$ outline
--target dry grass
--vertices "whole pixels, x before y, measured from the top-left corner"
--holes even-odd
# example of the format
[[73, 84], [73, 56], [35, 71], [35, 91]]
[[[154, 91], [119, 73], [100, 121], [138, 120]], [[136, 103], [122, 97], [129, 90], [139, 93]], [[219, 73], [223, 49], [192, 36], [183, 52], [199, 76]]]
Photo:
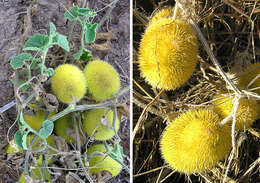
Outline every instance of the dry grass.
[[[252, 182], [260, 182], [260, 162], [260, 136], [259, 123], [255, 122], [252, 128], [234, 135], [236, 147], [235, 146], [233, 157], [228, 156], [215, 167], [205, 172], [194, 175], [184, 175], [177, 172], [168, 167], [161, 157], [159, 149], [159, 140], [168, 119], [172, 120], [183, 111], [191, 108], [202, 107], [212, 107], [211, 102], [216, 92], [220, 90], [226, 89], [231, 93], [232, 89], [225, 81], [217, 67], [211, 61], [203, 46], [200, 46], [199, 55], [199, 62], [194, 73], [185, 85], [174, 91], [166, 91], [154, 89], [149, 86], [140, 75], [138, 68], [138, 49], [141, 36], [152, 14], [156, 11], [164, 6], [169, 5], [174, 6], [173, 2], [168, 0], [155, 3], [155, 1], [134, 1], [133, 46], [134, 44], [133, 53], [133, 98], [134, 102], [133, 109], [134, 136], [133, 141], [133, 166], [134, 182], [221, 182], [225, 179], [228, 162], [231, 162], [229, 170], [225, 182], [233, 183]], [[259, 61], [260, 55], [259, 38], [260, 6], [260, 2], [254, 1], [240, 1], [236, 2], [230, 1], [207, 1], [197, 0], [193, 5], [196, 15], [195, 19], [215, 56], [220, 63], [221, 68], [230, 76], [242, 70], [246, 65]], [[234, 79], [231, 83], [235, 83]]]

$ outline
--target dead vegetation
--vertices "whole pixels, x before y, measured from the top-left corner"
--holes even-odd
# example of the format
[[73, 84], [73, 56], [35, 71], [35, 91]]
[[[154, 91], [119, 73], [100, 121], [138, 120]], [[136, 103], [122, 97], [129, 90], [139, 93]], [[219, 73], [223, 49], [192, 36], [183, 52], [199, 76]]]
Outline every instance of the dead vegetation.
[[[217, 182], [242, 183], [246, 182], [253, 183], [260, 181], [260, 164], [259, 160], [260, 156], [260, 139], [259, 120], [255, 122], [252, 128], [235, 134], [234, 136], [235, 142], [232, 153], [212, 169], [205, 172], [194, 175], [183, 175], [173, 170], [166, 165], [160, 155], [159, 144], [160, 137], [166, 125], [167, 119], [173, 119], [183, 111], [191, 108], [204, 107], [212, 107], [212, 100], [217, 91], [225, 89], [231, 93], [236, 92], [236, 87], [234, 88], [236, 73], [240, 72], [246, 66], [251, 63], [259, 62], [260, 54], [259, 40], [260, 4], [258, 1], [232, 1], [228, 0], [220, 1], [206, 1], [198, 0], [189, 6], [195, 10], [195, 15], [192, 17], [198, 25], [210, 48], [219, 63], [216, 64], [205, 50], [205, 45], [200, 44], [199, 55], [196, 70], [186, 84], [174, 91], [167, 91], [154, 89], [149, 86], [140, 75], [138, 68], [138, 50], [140, 39], [151, 16], [155, 12], [165, 6], [173, 6], [174, 2], [166, 0], [158, 2], [152, 1], [134, 1], [133, 8], [133, 70], [133, 130], [133, 182]], [[247, 95], [245, 90], [241, 95]], [[256, 101], [260, 97], [255, 97]]]

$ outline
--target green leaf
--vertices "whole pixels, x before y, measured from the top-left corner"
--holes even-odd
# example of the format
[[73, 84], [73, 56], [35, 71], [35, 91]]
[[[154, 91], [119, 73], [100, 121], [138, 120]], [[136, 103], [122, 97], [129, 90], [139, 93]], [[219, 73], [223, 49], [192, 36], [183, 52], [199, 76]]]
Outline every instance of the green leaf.
[[18, 124], [20, 128], [24, 127], [26, 124], [26, 123], [23, 117], [23, 112], [21, 111], [18, 118]]
[[123, 162], [123, 150], [122, 146], [119, 145], [121, 144], [115, 144], [114, 147], [109, 146], [106, 142], [105, 145], [106, 150], [107, 148], [108, 154], [111, 158], [116, 159], [122, 162]]
[[52, 68], [48, 68], [46, 71], [46, 72], [48, 75], [49, 76], [53, 76], [54, 74], [54, 69]]
[[94, 23], [96, 24], [86, 23], [85, 35], [85, 39], [86, 43], [93, 43], [95, 41], [96, 35], [96, 31], [98, 24]]
[[96, 16], [96, 12], [92, 11], [88, 8], [80, 8], [76, 11], [78, 12], [78, 16], [82, 17], [83, 16], [87, 18], [88, 19], [90, 17], [95, 17]]
[[67, 37], [61, 34], [57, 33], [57, 37], [56, 35], [54, 44], [56, 44], [68, 52], [70, 51], [69, 44], [68, 40], [67, 42]]
[[26, 139], [28, 133], [22, 130], [19, 130], [15, 133], [14, 138], [15, 142], [19, 149], [23, 150], [27, 150]]
[[78, 11], [79, 7], [78, 6], [74, 6], [68, 10], [64, 13], [64, 18], [65, 18], [71, 21], [75, 20], [78, 16]]
[[79, 17], [85, 17], [87, 19], [90, 17], [94, 17], [96, 16], [96, 12], [91, 11], [89, 8], [80, 8], [77, 6], [73, 6], [73, 7], [69, 9], [69, 10], [65, 12], [64, 17], [69, 20], [72, 21], [78, 18]]
[[57, 33], [56, 34], [56, 29], [55, 25], [51, 22], [50, 23], [50, 36], [55, 37]]
[[48, 45], [49, 41], [49, 37], [45, 35], [41, 34], [36, 34], [31, 37], [25, 42], [23, 50], [41, 51]]
[[[25, 92], [25, 91], [33, 86], [33, 84], [34, 83], [30, 82], [26, 84], [20, 89]], [[25, 83], [26, 82], [28, 81], [26, 80], [18, 80], [17, 84], [18, 82], [18, 86], [19, 86]]]
[[86, 58], [89, 62], [92, 57], [92, 55], [90, 51], [86, 49], [81, 49], [81, 50], [74, 54], [73, 57], [77, 60], [86, 60]]
[[42, 59], [40, 58], [33, 58], [31, 64], [31, 69], [36, 69], [37, 65], [37, 61], [38, 63], [42, 62]]
[[45, 120], [42, 125], [42, 127], [39, 132], [39, 135], [40, 137], [45, 139], [46, 138], [50, 135], [51, 135], [51, 134], [53, 130], [54, 126], [53, 122], [49, 120]]
[[11, 61], [10, 62], [10, 66], [11, 64], [12, 68], [16, 70], [17, 69], [22, 68], [26, 61], [30, 60], [32, 59], [32, 55], [28, 53], [22, 53], [17, 56], [12, 57]]

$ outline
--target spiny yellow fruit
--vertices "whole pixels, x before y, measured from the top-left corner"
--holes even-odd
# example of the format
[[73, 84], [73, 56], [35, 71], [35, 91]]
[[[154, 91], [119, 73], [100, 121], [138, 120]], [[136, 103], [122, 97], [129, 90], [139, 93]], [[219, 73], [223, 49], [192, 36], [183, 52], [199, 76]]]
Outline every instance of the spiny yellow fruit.
[[[45, 117], [46, 114], [48, 114], [44, 111], [36, 109], [32, 110], [34, 111], [35, 115], [27, 115], [29, 114], [24, 115], [24, 119], [29, 126], [35, 130], [38, 131], [41, 127], [44, 121]], [[53, 116], [55, 114], [54, 112], [50, 112], [49, 115], [49, 117]]]
[[[241, 86], [241, 89], [246, 89], [249, 83], [257, 77], [260, 73], [260, 63], [250, 64], [241, 74], [240, 72], [240, 77], [238, 81], [238, 85]], [[259, 87], [260, 87], [260, 76], [249, 86], [249, 89], [253, 89]], [[260, 88], [259, 89], [253, 90], [251, 91], [256, 93], [259, 95], [260, 95]]]
[[[154, 23], [154, 22], [163, 18], [169, 18], [173, 17], [174, 13], [174, 7], [171, 7], [167, 6], [155, 13], [155, 15], [154, 15], [149, 23], [150, 24]], [[180, 9], [177, 10], [177, 14], [176, 18], [179, 18], [181, 14]]]
[[[257, 101], [255, 100], [251, 100], [244, 98], [239, 101], [239, 104], [236, 115], [236, 130], [243, 130], [245, 125], [245, 128], [249, 128], [258, 117], [258, 113], [260, 112], [260, 106], [259, 106]], [[233, 100], [234, 98], [232, 96], [228, 97], [224, 97], [220, 94], [219, 94], [214, 97], [218, 100], [216, 100], [212, 103], [214, 104], [213, 110], [217, 113], [223, 118], [227, 117], [228, 116], [232, 113], [233, 104]], [[230, 123], [232, 123], [232, 119], [231, 118]]]
[[184, 113], [178, 117], [167, 126], [164, 132], [160, 141], [160, 145], [162, 156], [169, 165], [175, 169], [181, 172], [186, 173], [194, 173], [203, 171], [213, 167], [219, 160], [223, 159], [228, 152], [231, 147], [231, 130], [230, 126], [226, 125], [219, 126], [221, 119], [216, 113], [211, 110], [205, 109], [199, 109], [197, 110], [190, 110]]
[[154, 22], [147, 27], [140, 43], [139, 54], [139, 68], [141, 72], [141, 76], [145, 78], [145, 79], [151, 86], [168, 90], [175, 89], [179, 87], [185, 83], [190, 77], [194, 71], [197, 60], [198, 45], [195, 31], [190, 24], [180, 20], [176, 20], [169, 18], [164, 18]]
[[100, 152], [105, 153], [106, 151], [105, 146], [102, 144], [98, 144], [92, 146], [87, 149], [87, 155], [89, 155], [90, 155], [90, 159], [89, 162], [89, 166], [94, 168], [91, 168], [90, 170], [90, 174], [97, 173], [98, 173], [104, 170], [108, 171], [112, 174], [112, 178], [113, 177], [117, 176], [120, 172], [122, 168], [121, 164], [120, 164], [109, 156], [101, 155], [91, 155], [90, 154], [94, 152]]
[[70, 136], [69, 137], [69, 132], [70, 130], [74, 130], [72, 119], [71, 115], [65, 115], [65, 116], [55, 121], [55, 131], [56, 135], [61, 137], [64, 138], [67, 143], [71, 142], [75, 142], [75, 139]]
[[[108, 109], [94, 109], [87, 111], [83, 120], [83, 129], [87, 134], [89, 136], [93, 135], [95, 129], [95, 139], [98, 140], [107, 140], [111, 138], [115, 135], [114, 129], [112, 128], [113, 118], [114, 115], [112, 110]], [[118, 117], [116, 117], [115, 128], [116, 131], [118, 131], [119, 127], [119, 122], [120, 124]]]
[[[33, 169], [32, 172], [32, 176], [33, 180], [41, 180], [42, 176], [41, 175], [41, 170], [37, 169]], [[50, 174], [46, 168], [45, 171], [45, 176], [46, 180], [48, 183], [52, 183], [52, 181], [50, 181]], [[19, 183], [27, 183], [25, 178], [24, 176], [24, 172], [23, 172], [19, 179]]]
[[60, 101], [66, 103], [70, 103], [74, 101], [72, 100], [78, 101], [85, 95], [87, 87], [87, 83], [84, 74], [77, 66], [70, 64], [63, 64], [56, 68], [51, 80], [51, 86], [53, 91], [56, 96]]
[[92, 98], [96, 100], [96, 101], [100, 101], [112, 98], [119, 90], [120, 88], [120, 80], [119, 76], [117, 72], [113, 67], [113, 66], [106, 62], [100, 60], [96, 60], [91, 62], [85, 67], [84, 72], [87, 80], [89, 93], [91, 94]]

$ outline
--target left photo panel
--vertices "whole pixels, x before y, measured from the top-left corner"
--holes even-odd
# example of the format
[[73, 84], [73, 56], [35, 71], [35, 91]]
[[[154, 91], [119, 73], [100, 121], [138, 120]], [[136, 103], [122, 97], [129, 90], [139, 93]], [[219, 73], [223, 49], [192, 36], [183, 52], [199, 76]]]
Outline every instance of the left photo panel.
[[34, 0], [30, 1], [10, 0], [0, 1], [0, 133], [0, 183], [11, 183], [15, 182], [24, 183], [46, 182], [61, 183], [107, 183], [130, 183], [130, 117], [130, 19], [130, 0], [98, 0], [94, 1], [78, 0]]

